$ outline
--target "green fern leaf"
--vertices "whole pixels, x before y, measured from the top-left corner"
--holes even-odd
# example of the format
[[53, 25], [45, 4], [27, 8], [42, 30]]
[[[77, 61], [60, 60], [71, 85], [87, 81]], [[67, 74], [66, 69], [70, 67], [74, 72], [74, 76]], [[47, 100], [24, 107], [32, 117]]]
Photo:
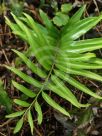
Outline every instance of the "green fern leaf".
[[43, 118], [41, 107], [40, 105], [36, 100], [34, 107], [35, 105], [35, 110], [37, 111], [38, 115], [37, 119], [38, 121], [39, 126], [42, 122]]
[[19, 105], [23, 107], [29, 107], [30, 105], [28, 102], [17, 99], [14, 99], [14, 102]]
[[65, 115], [70, 117], [70, 114], [63, 108], [54, 101], [50, 96], [43, 92], [42, 91], [42, 96], [46, 102], [50, 105], [55, 109], [59, 111]]
[[12, 113], [8, 115], [6, 115], [6, 118], [14, 118], [20, 116], [24, 114], [25, 110], [21, 111], [20, 111], [13, 113]]
[[33, 121], [32, 115], [30, 109], [28, 112], [28, 122], [30, 126], [32, 135], [33, 135], [34, 126]]
[[14, 86], [15, 87], [20, 91], [26, 95], [31, 98], [34, 98], [36, 95], [33, 91], [20, 84], [16, 83], [18, 82], [12, 81], [12, 83]]
[[23, 125], [23, 118], [21, 118], [17, 123], [13, 133], [16, 134], [18, 132], [19, 132]]

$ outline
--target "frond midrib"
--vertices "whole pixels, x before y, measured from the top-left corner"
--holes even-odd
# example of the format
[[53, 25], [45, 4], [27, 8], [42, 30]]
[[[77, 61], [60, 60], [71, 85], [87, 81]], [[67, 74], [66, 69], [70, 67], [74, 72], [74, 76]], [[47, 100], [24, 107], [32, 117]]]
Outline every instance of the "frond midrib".
[[55, 48], [54, 52], [55, 50], [55, 53], [54, 58], [56, 59], [53, 59], [52, 65], [50, 70], [49, 71], [49, 72], [46, 78], [45, 77], [45, 81], [42, 86], [38, 93], [35, 97], [31, 104], [30, 105], [26, 110], [23, 115], [22, 118], [25, 117], [28, 112], [33, 106], [37, 100], [37, 99], [42, 92], [46, 89], [49, 82], [50, 81], [52, 81], [50, 79], [56, 64], [56, 60], [58, 55], [57, 52], [58, 50], [57, 49], [59, 49], [60, 45], [60, 39], [61, 38], [57, 39], [56, 40], [57, 45], [55, 46], [58, 48]]

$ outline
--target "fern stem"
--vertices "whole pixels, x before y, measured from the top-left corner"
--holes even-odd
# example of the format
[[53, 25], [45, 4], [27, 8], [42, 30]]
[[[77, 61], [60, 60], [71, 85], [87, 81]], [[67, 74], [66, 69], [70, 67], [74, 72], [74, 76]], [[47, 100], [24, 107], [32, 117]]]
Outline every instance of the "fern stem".
[[[59, 44], [60, 42], [59, 40], [56, 40], [57, 42], [56, 42], [57, 45], [56, 47], [57, 47], [55, 51], [55, 57], [54, 57], [55, 59], [53, 61], [50, 71], [49, 71], [48, 76], [46, 77], [44, 84], [42, 86], [39, 92], [38, 92], [38, 94], [36, 95], [35, 99], [32, 102], [23, 115], [22, 118], [24, 118], [29, 110], [32, 108], [33, 105], [33, 106], [37, 99], [44, 89], [48, 82], [50, 77], [53, 70], [54, 69], [55, 63], [56, 61], [55, 61], [57, 57], [57, 51], [56, 51], [58, 48], [60, 44]], [[59, 42], [58, 41], [59, 41]]]
[[55, 63], [53, 63], [50, 71], [49, 72], [48, 76], [46, 77], [45, 82], [42, 86], [40, 90], [33, 101], [32, 102], [23, 115], [22, 118], [24, 118], [29, 110], [30, 110], [36, 101], [39, 96], [42, 92], [47, 84], [51, 75], [52, 71], [54, 67]]

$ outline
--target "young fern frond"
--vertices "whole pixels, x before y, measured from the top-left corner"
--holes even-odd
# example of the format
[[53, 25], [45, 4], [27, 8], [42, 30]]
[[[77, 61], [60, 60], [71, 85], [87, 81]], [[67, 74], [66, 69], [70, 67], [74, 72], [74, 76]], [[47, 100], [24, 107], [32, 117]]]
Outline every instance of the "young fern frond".
[[[51, 98], [53, 97], [49, 95], [49, 91], [57, 95], [65, 100], [69, 102], [73, 105], [78, 108], [85, 107], [89, 106], [89, 104], [83, 104], [79, 103], [76, 97], [72, 91], [66, 86], [64, 82], [66, 82], [71, 85], [75, 87], [79, 90], [89, 95], [98, 99], [102, 99], [102, 97], [97, 95], [97, 94], [89, 89], [84, 85], [75, 79], [75, 75], [79, 75], [96, 80], [102, 82], [102, 77], [99, 75], [91, 71], [93, 69], [102, 69], [102, 60], [97, 58], [95, 54], [90, 52], [102, 48], [102, 38], [89, 39], [85, 40], [77, 40], [84, 34], [94, 26], [102, 19], [102, 14], [98, 17], [89, 17], [85, 19], [80, 19], [85, 7], [84, 5], [77, 13], [70, 18], [68, 24], [59, 29], [56, 28], [51, 21], [44, 12], [40, 10], [40, 14], [42, 19], [45, 26], [43, 26], [34, 21], [29, 15], [25, 13], [23, 18], [18, 18], [12, 14], [16, 23], [12, 23], [9, 19], [6, 18], [6, 22], [11, 28], [14, 34], [16, 34], [24, 40], [29, 44], [31, 53], [37, 60], [38, 65], [32, 62], [22, 53], [16, 50], [13, 50], [22, 60], [26, 65], [33, 73], [39, 77], [35, 79], [22, 72], [16, 68], [7, 66], [7, 68], [13, 72], [26, 82], [30, 84], [40, 91], [35, 92], [16, 82], [17, 81], [12, 81], [13, 85], [20, 91], [29, 97], [32, 101], [31, 103], [24, 101], [18, 100], [14, 100], [15, 103], [25, 108], [23, 111], [19, 111], [6, 116], [8, 118], [22, 116], [22, 117], [17, 124], [16, 128], [14, 133], [18, 132], [21, 128], [23, 124], [23, 121], [25, 117], [27, 118], [31, 129], [32, 135], [34, 126], [33, 121], [33, 117], [31, 111], [34, 107], [37, 113], [38, 124], [42, 124], [43, 116], [40, 103], [38, 99], [42, 94], [42, 97], [51, 107], [65, 115], [70, 117], [70, 113]], [[43, 79], [42, 83], [39, 78]], [[19, 123], [19, 128], [18, 126]]]

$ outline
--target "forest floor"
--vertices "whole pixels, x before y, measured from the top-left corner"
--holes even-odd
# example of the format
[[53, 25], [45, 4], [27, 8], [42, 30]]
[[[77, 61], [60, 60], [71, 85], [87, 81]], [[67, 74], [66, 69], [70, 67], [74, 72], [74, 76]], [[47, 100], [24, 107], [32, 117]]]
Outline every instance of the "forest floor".
[[[44, 110], [44, 119], [42, 125], [38, 126], [35, 120], [35, 131], [34, 136], [102, 136], [102, 103], [98, 103], [94, 102], [95, 103], [93, 107], [91, 108], [93, 112], [93, 116], [89, 119], [87, 123], [83, 125], [78, 128], [75, 123], [76, 117], [76, 116], [71, 119], [73, 120], [68, 120], [63, 116], [57, 113], [50, 108], [45, 105]], [[6, 12], [1, 15], [0, 16], [0, 80], [1, 78], [4, 84], [4, 88], [8, 91], [7, 92], [10, 98], [14, 99], [19, 97], [19, 92], [15, 91], [15, 89], [11, 84], [11, 79], [17, 78], [15, 79], [19, 81], [19, 78], [15, 77], [15, 75], [5, 68], [4, 69], [3, 64], [10, 65], [8, 66], [15, 65], [15, 63], [16, 55], [13, 53], [11, 49], [16, 49], [21, 52], [26, 50], [27, 46], [25, 42], [24, 42], [16, 36], [11, 33], [11, 31], [5, 23], [4, 16], [4, 15], [8, 15], [9, 17], [9, 11], [4, 11]], [[87, 9], [85, 12], [85, 16], [97, 15], [101, 14], [102, 8], [102, 1], [100, 0], [59, 0], [58, 3], [59, 8], [63, 3], [71, 3], [75, 6], [74, 7], [72, 11], [72, 14], [79, 9], [80, 5], [87, 4]], [[10, 120], [5, 119], [5, 115], [7, 114], [4, 107], [0, 105], [0, 136], [13, 136], [13, 129], [17, 121], [15, 118], [14, 120], [8, 119]], [[35, 2], [31, 1], [28, 2], [28, 7], [27, 5], [26, 10], [29, 10], [34, 18], [39, 21], [39, 18], [37, 10], [36, 10], [39, 6], [39, 1], [35, 0]], [[102, 23], [100, 23], [97, 27], [93, 29], [85, 35], [85, 38], [101, 37], [102, 35]], [[97, 90], [102, 90], [102, 85], [94, 81], [95, 82], [85, 79], [83, 79], [79, 77], [81, 81], [85, 84], [88, 84], [91, 88], [95, 88]], [[23, 129], [17, 134], [14, 136], [31, 136], [30, 129], [27, 123], [25, 123]], [[51, 18], [53, 15], [53, 10], [50, 5], [50, 4], [47, 5], [49, 6], [42, 6], [42, 8]], [[81, 100], [83, 96], [85, 102], [89, 101], [89, 97], [85, 96], [79, 92], [78, 97], [79, 95]], [[102, 57], [102, 51], [97, 49], [96, 54], [101, 57]], [[17, 111], [18, 107], [14, 105], [13, 106], [13, 110]], [[60, 102], [65, 106], [66, 106], [66, 104], [61, 98]], [[82, 114], [81, 117], [83, 115], [83, 111], [77, 111], [81, 113], [76, 113], [78, 114]], [[26, 70], [25, 66], [20, 67], [24, 70]], [[59, 101], [57, 97], [55, 99]], [[46, 1], [46, 3], [49, 3], [47, 0]]]

